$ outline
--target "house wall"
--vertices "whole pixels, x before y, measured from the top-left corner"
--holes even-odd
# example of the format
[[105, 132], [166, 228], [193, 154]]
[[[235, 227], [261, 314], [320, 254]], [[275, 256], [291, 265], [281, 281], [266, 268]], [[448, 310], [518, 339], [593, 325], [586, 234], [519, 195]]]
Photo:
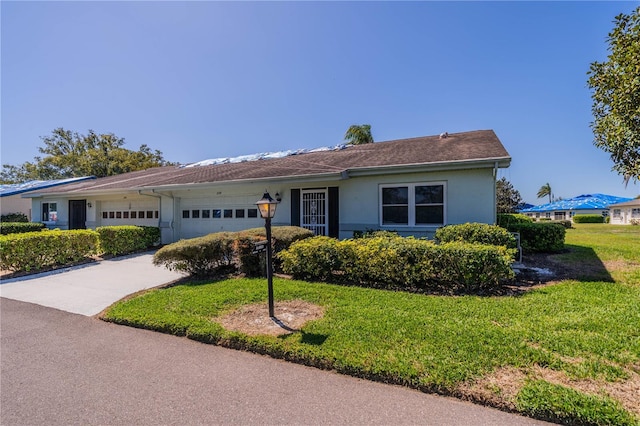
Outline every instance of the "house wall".
[[[258, 216], [251, 218], [251, 210], [256, 210], [255, 202], [261, 198], [266, 188], [274, 198], [280, 193], [281, 200], [272, 223], [275, 226], [291, 224], [292, 189], [324, 189], [331, 187], [339, 187], [339, 238], [351, 238], [355, 232], [376, 229], [394, 230], [401, 234], [432, 237], [438, 226], [381, 226], [380, 184], [442, 183], [445, 187], [445, 199], [444, 216], [445, 224], [456, 224], [468, 222], [495, 223], [495, 180], [492, 167], [482, 169], [361, 176], [356, 176], [340, 179], [262, 182], [191, 186], [178, 189], [124, 193], [87, 197], [87, 229], [99, 226], [134, 224], [160, 227], [163, 243], [224, 231], [235, 231], [264, 226], [264, 220]], [[40, 218], [42, 202], [58, 202], [58, 222], [47, 226], [68, 229], [68, 198], [57, 197], [33, 198], [32, 208], [35, 218]], [[222, 217], [213, 217], [214, 210], [220, 210]], [[224, 217], [224, 211], [231, 211], [231, 217]], [[144, 219], [139, 218], [140, 212], [144, 212]], [[208, 212], [209, 217], [204, 217], [203, 210]]]
[[615, 207], [611, 207], [610, 212], [610, 223], [613, 224], [624, 225], [628, 225], [632, 224], [632, 220], [640, 222], [640, 204], [636, 205]]
[[32, 220], [31, 199], [22, 198], [20, 193], [15, 195], [8, 196], [0, 198], [0, 206], [1, 214], [4, 215], [14, 213], [22, 213], [26, 215], [30, 221]]

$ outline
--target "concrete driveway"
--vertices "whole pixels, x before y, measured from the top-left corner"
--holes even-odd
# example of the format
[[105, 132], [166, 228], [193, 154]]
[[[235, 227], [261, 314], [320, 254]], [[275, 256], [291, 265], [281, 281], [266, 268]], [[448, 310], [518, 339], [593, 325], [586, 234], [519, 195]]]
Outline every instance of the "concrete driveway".
[[74, 313], [90, 316], [96, 315], [115, 302], [129, 295], [142, 290], [170, 283], [182, 278], [184, 274], [170, 271], [163, 267], [152, 265], [153, 251], [125, 256], [39, 274], [0, 281], [0, 297], [32, 303]]

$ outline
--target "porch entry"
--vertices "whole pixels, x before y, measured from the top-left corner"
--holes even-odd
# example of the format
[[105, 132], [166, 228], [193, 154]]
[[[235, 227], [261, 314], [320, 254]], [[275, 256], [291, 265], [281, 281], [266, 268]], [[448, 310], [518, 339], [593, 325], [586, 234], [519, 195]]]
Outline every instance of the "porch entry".
[[69, 230], [80, 229], [86, 229], [86, 200], [69, 200]]
[[327, 218], [327, 190], [302, 190], [302, 197], [301, 226], [314, 232], [314, 234], [324, 236], [328, 235]]
[[327, 187], [321, 188], [291, 189], [291, 225], [298, 226], [311, 230], [316, 235], [329, 236], [338, 238], [339, 232], [339, 206], [338, 187]]

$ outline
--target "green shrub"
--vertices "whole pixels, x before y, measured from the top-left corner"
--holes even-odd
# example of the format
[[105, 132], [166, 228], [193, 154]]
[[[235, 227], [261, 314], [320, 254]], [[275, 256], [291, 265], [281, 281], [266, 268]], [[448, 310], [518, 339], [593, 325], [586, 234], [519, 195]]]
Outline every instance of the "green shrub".
[[45, 225], [43, 223], [33, 222], [0, 222], [0, 234], [3, 235], [22, 233], [37, 232], [41, 231], [45, 229]]
[[29, 220], [26, 214], [18, 212], [19, 213], [10, 213], [3, 215], [0, 216], [0, 222], [29, 222]]
[[566, 229], [563, 225], [556, 223], [529, 223], [513, 224], [508, 227], [508, 231], [513, 232], [520, 232], [521, 247], [525, 253], [543, 252], [556, 252], [560, 251], [564, 248], [564, 244]]
[[0, 236], [0, 268], [15, 271], [25, 271], [38, 270], [49, 267], [66, 265], [74, 263], [95, 254], [98, 243], [98, 233], [91, 230], [77, 230], [65, 231], [56, 230], [34, 233], [28, 233], [5, 235]]
[[[255, 243], [259, 241], [265, 241], [267, 237], [254, 232], [238, 232], [234, 234], [234, 243], [233, 247], [234, 254], [238, 261], [240, 271], [249, 277], [263, 276], [266, 269], [266, 263], [265, 256], [261, 256], [260, 254], [254, 254]], [[272, 250], [273, 248], [273, 237], [272, 239]]]
[[[516, 248], [516, 239], [511, 233], [504, 228], [499, 226], [477, 223], [467, 223], [458, 225], [450, 225], [437, 229], [435, 235], [436, 240], [442, 243], [457, 241], [462, 242], [494, 245]], [[531, 221], [527, 222], [516, 222], [519, 223], [533, 223]]]
[[547, 217], [542, 217], [537, 219], [539, 220], [537, 221], [542, 222], [547, 222], [552, 220], [551, 218]]
[[610, 218], [611, 217], [607, 216], [605, 218], [605, 223], [610, 223]]
[[340, 268], [340, 260], [338, 248], [338, 240], [324, 236], [317, 236], [295, 242], [287, 249], [280, 252], [277, 256], [281, 262], [282, 270], [286, 273], [290, 274], [299, 279], [315, 281], [331, 281], [332, 273]]
[[604, 223], [604, 216], [597, 214], [578, 214], [573, 217], [573, 222], [576, 223]]
[[572, 227], [572, 221], [570, 220], [552, 220], [547, 222], [548, 223], [556, 223], [561, 225], [566, 229], [571, 229]]
[[100, 236], [100, 249], [101, 253], [116, 255], [120, 255], [134, 252], [145, 249], [157, 243], [160, 236], [159, 229], [151, 227], [144, 227], [129, 225], [121, 226], [107, 226], [95, 228]]
[[230, 233], [220, 232], [196, 238], [182, 240], [165, 246], [161, 248], [154, 254], [153, 263], [156, 265], [162, 265], [171, 270], [183, 271], [197, 277], [202, 277], [211, 276], [231, 266], [233, 261], [233, 257], [235, 233]]
[[524, 214], [504, 213], [498, 213], [497, 216], [497, 225], [502, 227], [506, 227], [511, 224], [522, 223], [532, 223], [534, 219]]
[[[281, 271], [281, 263], [279, 259], [276, 255], [283, 250], [287, 249], [293, 242], [312, 237], [314, 233], [307, 229], [296, 226], [273, 226], [272, 231], [273, 267], [274, 271]], [[264, 227], [248, 229], [240, 232], [245, 235], [252, 235], [262, 237], [257, 240], [266, 240], [266, 230]], [[251, 262], [254, 266], [261, 264], [261, 271], [265, 271], [264, 258], [264, 254], [250, 254], [246, 256], [253, 256], [255, 259], [251, 260], [247, 257], [246, 261]]]
[[361, 238], [339, 241], [326, 237], [315, 237], [292, 244], [290, 248], [278, 254], [283, 262], [283, 270], [298, 279], [328, 281], [361, 285], [370, 287], [452, 293], [478, 293], [495, 290], [506, 280], [513, 278], [513, 272], [510, 266], [513, 258], [514, 251], [501, 246], [471, 244], [456, 242], [437, 245], [432, 241], [388, 235], [375, 237]]

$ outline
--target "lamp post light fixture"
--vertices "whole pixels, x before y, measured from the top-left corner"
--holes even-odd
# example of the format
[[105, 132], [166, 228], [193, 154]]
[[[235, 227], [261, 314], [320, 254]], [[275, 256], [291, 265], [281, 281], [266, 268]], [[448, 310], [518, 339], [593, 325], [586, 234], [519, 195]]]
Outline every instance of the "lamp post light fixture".
[[267, 256], [266, 263], [267, 271], [269, 310], [269, 314], [270, 318], [275, 318], [274, 309], [273, 282], [272, 258], [271, 235], [271, 220], [274, 216], [278, 202], [271, 197], [267, 190], [265, 192], [262, 198], [255, 203], [259, 210], [261, 217], [265, 220], [265, 224], [267, 244], [266, 243]]

